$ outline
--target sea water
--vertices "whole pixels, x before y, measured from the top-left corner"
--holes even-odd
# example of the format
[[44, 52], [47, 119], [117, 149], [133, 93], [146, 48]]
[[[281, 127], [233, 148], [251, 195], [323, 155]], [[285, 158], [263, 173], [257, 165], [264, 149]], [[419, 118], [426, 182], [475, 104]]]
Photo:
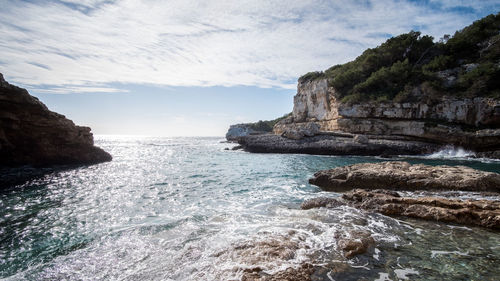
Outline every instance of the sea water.
[[[96, 139], [96, 144], [113, 155], [113, 162], [54, 172], [43, 177], [0, 193], [0, 278], [4, 280], [239, 280], [245, 271], [257, 269], [269, 274], [306, 263], [316, 265], [314, 280], [453, 280], [495, 280], [500, 274], [500, 233], [481, 228], [401, 218], [393, 218], [348, 207], [325, 209], [300, 210], [300, 204], [306, 199], [322, 196], [340, 196], [335, 193], [322, 192], [319, 188], [308, 184], [308, 179], [318, 170], [357, 163], [386, 161], [375, 157], [339, 157], [289, 154], [257, 154], [228, 150], [233, 144], [222, 143], [223, 138], [164, 138], [103, 136]], [[413, 163], [465, 165], [483, 170], [500, 172], [500, 162], [484, 159], [471, 159], [469, 154], [445, 151], [428, 157], [399, 158]], [[336, 245], [338, 237], [348, 235], [354, 231], [369, 232], [377, 243], [367, 253], [346, 260]], [[463, 198], [480, 198], [477, 194], [465, 192]]]

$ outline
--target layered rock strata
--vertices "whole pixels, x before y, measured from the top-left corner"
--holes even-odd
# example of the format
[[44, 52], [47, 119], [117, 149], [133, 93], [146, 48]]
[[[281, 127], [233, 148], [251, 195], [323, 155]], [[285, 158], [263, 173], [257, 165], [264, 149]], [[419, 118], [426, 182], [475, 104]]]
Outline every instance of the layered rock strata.
[[392, 161], [391, 162], [371, 163], [363, 163], [340, 167], [328, 170], [318, 171], [309, 181], [310, 183], [318, 186], [324, 190], [329, 191], [341, 192], [359, 188], [368, 189], [415, 190], [431, 190], [446, 191], [450, 190], [471, 191], [481, 191], [500, 192], [500, 174], [476, 170], [465, 166], [444, 166], [412, 165], [406, 162]]
[[66, 164], [93, 164], [112, 160], [111, 155], [94, 145], [93, 136], [89, 127], [76, 126], [73, 122], [62, 115], [51, 111], [41, 102], [36, 98], [32, 96], [24, 89], [12, 85], [5, 81], [2, 74], [0, 74], [0, 166], [18, 166], [25, 165], [44, 166]]
[[416, 198], [406, 197], [402, 197], [396, 192], [385, 190], [377, 190], [369, 191], [361, 189], [355, 189], [344, 194], [339, 198], [328, 198], [312, 199], [305, 201], [302, 205], [303, 210], [318, 207], [335, 207], [341, 205], [347, 205], [356, 208], [379, 213], [390, 216], [403, 216], [427, 220], [484, 227], [496, 230], [500, 230], [500, 202], [489, 200], [467, 200], [449, 199], [438, 197], [422, 197]]
[[500, 151], [500, 100], [480, 97], [471, 99], [445, 96], [426, 98], [430, 94], [425, 93], [425, 89], [415, 88], [412, 95], [420, 98], [412, 102], [368, 102], [356, 104], [350, 104], [340, 101], [338, 92], [328, 85], [328, 79], [322, 78], [318, 79], [298, 82], [297, 94], [294, 98], [294, 105], [292, 116], [277, 123], [274, 128], [274, 133], [280, 135], [290, 130], [305, 127], [311, 122], [320, 126], [321, 131], [340, 132], [377, 136], [404, 136], [414, 140], [443, 144], [450, 144], [460, 146], [480, 152]]
[[324, 155], [365, 155], [370, 156], [409, 155], [427, 154], [439, 150], [441, 146], [435, 144], [417, 141], [409, 141], [398, 138], [394, 139], [362, 139], [340, 134], [322, 134], [314, 136], [297, 139], [286, 138], [278, 135], [268, 134], [264, 135], [245, 136], [238, 141], [245, 151], [259, 153], [300, 153]]

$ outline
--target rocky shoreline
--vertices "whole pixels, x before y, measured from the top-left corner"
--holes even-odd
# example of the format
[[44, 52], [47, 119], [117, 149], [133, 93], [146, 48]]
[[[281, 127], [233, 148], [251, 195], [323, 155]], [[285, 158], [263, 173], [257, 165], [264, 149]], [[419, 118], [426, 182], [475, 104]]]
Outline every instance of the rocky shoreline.
[[[389, 162], [356, 164], [317, 172], [311, 180], [311, 184], [318, 184], [324, 191], [341, 192], [338, 196], [325, 196], [304, 200], [300, 207], [304, 211], [314, 209], [326, 208], [325, 213], [349, 207], [359, 210], [368, 217], [375, 213], [396, 218], [409, 218], [447, 224], [454, 224], [472, 227], [480, 227], [495, 231], [500, 231], [500, 174], [481, 171], [462, 166], [444, 166], [412, 165], [406, 162], [393, 161]], [[328, 269], [341, 276], [348, 271], [348, 261], [356, 261], [363, 260], [372, 256], [377, 259], [384, 242], [377, 238], [376, 234], [363, 228], [368, 223], [361, 219], [353, 225], [334, 232], [337, 263], [329, 264]], [[269, 274], [266, 269], [259, 267], [244, 268], [241, 280], [255, 281], [260, 280], [315, 280], [315, 276], [320, 276], [325, 273], [325, 267], [315, 264], [313, 260]], [[265, 242], [252, 242], [247, 245], [234, 247], [239, 255], [244, 256], [248, 254], [253, 257], [256, 252], [264, 252], [269, 259], [288, 260], [294, 257], [294, 253], [300, 251], [299, 245], [292, 242], [297, 233], [289, 232], [290, 237], [276, 237]], [[478, 199], [464, 199], [463, 194], [473, 195]]]
[[400, 139], [386, 139], [380, 138], [374, 139], [350, 137], [345, 135], [321, 134], [310, 137], [304, 137], [300, 139], [292, 139], [273, 134], [263, 134], [261, 135], [249, 135], [241, 138], [237, 141], [245, 151], [257, 153], [295, 153], [325, 155], [349, 155], [380, 156], [387, 157], [399, 155], [413, 155], [428, 154], [440, 150], [443, 146], [436, 144], [418, 141], [411, 141]]
[[[309, 182], [319, 186], [325, 191], [344, 192], [340, 198], [317, 198], [306, 201], [301, 205], [302, 209], [307, 209], [321, 207], [335, 208], [343, 205], [391, 216], [402, 216], [444, 222], [485, 227], [496, 230], [500, 230], [500, 190], [500, 174], [489, 172], [485, 172], [462, 166], [444, 166], [411, 165], [405, 162], [384, 162], [382, 163], [370, 163], [356, 164], [317, 172]], [[419, 197], [402, 196], [398, 191], [461, 191], [486, 192], [497, 200], [463, 200], [434, 195]]]

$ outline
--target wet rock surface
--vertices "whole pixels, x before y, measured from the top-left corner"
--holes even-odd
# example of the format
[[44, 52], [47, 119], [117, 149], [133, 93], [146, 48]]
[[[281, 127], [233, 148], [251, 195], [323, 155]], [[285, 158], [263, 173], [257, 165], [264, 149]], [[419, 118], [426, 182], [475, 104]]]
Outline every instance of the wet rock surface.
[[307, 263], [302, 265], [298, 268], [287, 268], [286, 270], [280, 271], [274, 274], [268, 274], [264, 273], [258, 269], [254, 270], [254, 272], [245, 272], [241, 279], [243, 281], [286, 281], [284, 280], [291, 281], [310, 281], [314, 280], [311, 277], [315, 270], [313, 265]]
[[416, 165], [412, 165], [406, 162], [394, 161], [389, 162], [356, 164], [317, 172], [309, 181], [310, 183], [318, 186], [327, 191], [341, 192], [359, 188], [366, 189], [415, 190], [440, 190], [485, 191], [500, 192], [500, 174], [476, 170], [465, 166], [431, 166], [420, 164]]
[[94, 145], [92, 134], [89, 127], [76, 126], [73, 122], [62, 115], [51, 111], [41, 102], [36, 98], [32, 96], [24, 89], [17, 87], [6, 82], [0, 73], [0, 166], [16, 166], [29, 165], [40, 166], [63, 165], [93, 164], [112, 160], [111, 155]]
[[252, 135], [240, 138], [238, 142], [247, 152], [264, 153], [296, 153], [326, 155], [364, 155], [368, 156], [391, 155], [415, 155], [432, 153], [439, 150], [442, 146], [430, 143], [415, 141], [380, 139], [373, 139], [366, 143], [361, 143], [355, 140], [351, 137], [345, 137], [333, 135], [318, 135], [311, 137], [302, 137], [299, 139], [290, 139], [277, 135], [267, 134], [265, 135]]
[[434, 197], [423, 197], [419, 198], [403, 197], [398, 197], [384, 193], [374, 191], [358, 190], [354, 190], [343, 195], [342, 199], [346, 201], [350, 206], [391, 216], [403, 216], [428, 220], [486, 227], [496, 230], [500, 230], [500, 202], [489, 200], [465, 200], [449, 199]]
[[[329, 200], [308, 199], [301, 205], [302, 209], [307, 209], [312, 206], [319, 207], [336, 207], [343, 204], [356, 208], [379, 213], [390, 216], [402, 216], [427, 220], [434, 221], [484, 227], [496, 230], [500, 230], [500, 201], [490, 200], [470, 200], [450, 199], [439, 197], [403, 197], [393, 191], [387, 190], [374, 190], [370, 191], [362, 189], [356, 189], [343, 194], [340, 199], [330, 198], [336, 203], [316, 204], [311, 202], [326, 202]], [[352, 248], [355, 252], [359, 246], [360, 249], [369, 244], [366, 237], [364, 244], [363, 241], [353, 242], [341, 242], [346, 246], [342, 246], [348, 250]]]
[[369, 248], [375, 245], [375, 241], [369, 232], [365, 231], [355, 231], [351, 232], [344, 232], [340, 234], [338, 233], [336, 234], [337, 242], [338, 247], [342, 250], [345, 257], [347, 258], [351, 258], [357, 255], [365, 253]]

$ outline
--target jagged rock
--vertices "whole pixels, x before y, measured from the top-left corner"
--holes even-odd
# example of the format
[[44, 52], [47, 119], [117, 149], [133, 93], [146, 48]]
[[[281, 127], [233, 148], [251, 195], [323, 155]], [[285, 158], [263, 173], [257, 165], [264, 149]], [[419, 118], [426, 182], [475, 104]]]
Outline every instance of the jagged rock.
[[308, 199], [301, 204], [301, 209], [306, 210], [314, 208], [318, 208], [323, 207], [332, 208], [344, 205], [338, 198], [324, 197], [320, 197], [316, 198]]
[[41, 102], [36, 98], [32, 96], [24, 89], [12, 85], [5, 81], [2, 74], [0, 74], [0, 166], [18, 166], [25, 165], [46, 166], [60, 164], [93, 164], [112, 160], [111, 155], [99, 148], [94, 146], [93, 137], [89, 127], [76, 126], [73, 122], [62, 115], [51, 111]]
[[[320, 131], [320, 127], [321, 126], [316, 123], [312, 122], [309, 122], [305, 123], [300, 123], [296, 125], [288, 126], [285, 125], [285, 128], [282, 130], [276, 129], [275, 132], [282, 136], [286, 138], [297, 140], [301, 139], [304, 137], [311, 137], [317, 135]], [[279, 129], [280, 125], [278, 125]]]
[[404, 216], [442, 222], [449, 222], [467, 225], [472, 225], [485, 227], [497, 230], [500, 230], [500, 202], [489, 200], [468, 200], [448, 199], [437, 197], [421, 197], [417, 198], [403, 197], [398, 197], [385, 193], [357, 189], [342, 195], [342, 199], [350, 206], [391, 216]]
[[406, 162], [395, 162], [369, 163], [364, 163], [352, 165], [316, 172], [309, 182], [320, 187], [324, 190], [340, 192], [359, 188], [368, 189], [414, 190], [453, 190], [476, 191], [485, 191], [500, 192], [500, 174], [476, 170], [465, 166], [444, 166], [412, 165]]
[[228, 131], [225, 136], [228, 141], [235, 141], [239, 139], [241, 137], [256, 133], [258, 133], [258, 132], [249, 127], [247, 124], [237, 124], [235, 125], [231, 125]]
[[369, 141], [368, 137], [367, 137], [363, 135], [355, 135], [353, 139], [354, 141], [355, 142], [363, 144], [367, 144]]
[[354, 231], [346, 233], [345, 232], [339, 235], [341, 233], [336, 233], [337, 243], [338, 247], [342, 250], [345, 257], [347, 258], [351, 258], [357, 255], [365, 253], [367, 250], [375, 244], [375, 240], [374, 240], [369, 232], [365, 231]]
[[[322, 199], [318, 201], [314, 199], [309, 199], [303, 203], [303, 210], [312, 207], [325, 207], [329, 208], [341, 205], [347, 205], [355, 208], [373, 212], [377, 212], [389, 216], [403, 216], [428, 220], [477, 226], [480, 226], [496, 230], [500, 230], [500, 202], [491, 200], [470, 200], [448, 199], [440, 197], [429, 197], [431, 196], [413, 198], [409, 197], [402, 197], [393, 191], [387, 190], [374, 190], [370, 191], [362, 189], [355, 189], [343, 194], [341, 198], [335, 199], [334, 204], [317, 204], [315, 205], [309, 202], [327, 202]], [[351, 243], [348, 239], [339, 245], [342, 249], [346, 249], [348, 256], [351, 250], [353, 254], [370, 246], [372, 242], [368, 236], [359, 235], [355, 236], [351, 235], [347, 237], [353, 237], [359, 241]]]
[[303, 138], [304, 137], [304, 133], [303, 132], [298, 130], [291, 129], [282, 133], [281, 136], [290, 139], [295, 140], [299, 140]]
[[310, 281], [312, 280], [311, 276], [315, 270], [313, 265], [306, 263], [297, 268], [291, 268], [291, 267], [273, 274], [266, 274], [260, 271], [261, 270], [256, 270], [252, 272], [245, 272], [241, 279], [243, 281], [283, 281], [287, 280], [292, 281]]
[[431, 153], [439, 150], [442, 146], [434, 144], [416, 141], [395, 140], [383, 139], [371, 139], [368, 144], [363, 144], [354, 142], [352, 137], [344, 137], [333, 135], [318, 135], [297, 140], [287, 138], [276, 135], [269, 134], [267, 135], [252, 135], [241, 138], [238, 142], [247, 152], [264, 153], [299, 153], [325, 155], [366, 155], [370, 156], [389, 155], [414, 155]]

